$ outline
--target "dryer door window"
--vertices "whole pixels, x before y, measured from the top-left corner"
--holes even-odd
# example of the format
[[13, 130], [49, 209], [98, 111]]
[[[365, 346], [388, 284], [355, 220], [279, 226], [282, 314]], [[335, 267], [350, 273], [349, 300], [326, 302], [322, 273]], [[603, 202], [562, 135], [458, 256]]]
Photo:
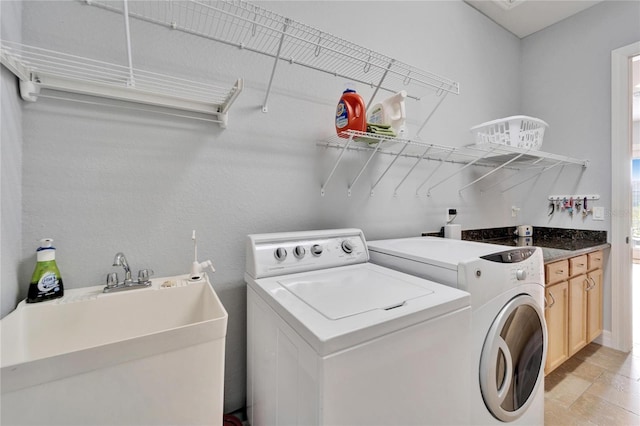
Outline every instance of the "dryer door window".
[[488, 409], [497, 419], [507, 422], [515, 420], [525, 412], [533, 400], [535, 393], [543, 378], [543, 369], [546, 350], [546, 330], [541, 309], [530, 295], [519, 295], [506, 304], [495, 319], [485, 339], [480, 361], [480, 385], [484, 401]]

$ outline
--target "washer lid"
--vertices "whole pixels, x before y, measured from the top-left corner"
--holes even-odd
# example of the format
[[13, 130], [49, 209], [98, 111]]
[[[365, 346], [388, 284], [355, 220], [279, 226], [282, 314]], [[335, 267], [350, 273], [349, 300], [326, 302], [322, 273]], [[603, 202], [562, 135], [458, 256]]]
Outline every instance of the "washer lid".
[[335, 320], [377, 309], [390, 309], [398, 307], [410, 300], [433, 293], [433, 291], [402, 278], [381, 275], [379, 271], [363, 268], [356, 270], [349, 270], [345, 271], [333, 269], [307, 274], [302, 277], [279, 279], [278, 283], [328, 319]]
[[306, 341], [321, 357], [379, 337], [452, 313], [470, 309], [470, 293], [370, 263], [358, 264], [281, 276], [254, 279], [248, 274], [244, 275], [249, 288]]

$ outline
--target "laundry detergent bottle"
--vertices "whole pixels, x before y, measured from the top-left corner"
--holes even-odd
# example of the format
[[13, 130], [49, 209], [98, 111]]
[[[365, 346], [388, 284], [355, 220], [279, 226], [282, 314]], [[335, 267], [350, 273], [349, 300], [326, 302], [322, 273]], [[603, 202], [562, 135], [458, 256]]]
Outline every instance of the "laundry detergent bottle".
[[337, 134], [341, 137], [347, 138], [349, 136], [341, 133], [348, 130], [352, 130], [366, 132], [367, 128], [365, 106], [362, 97], [353, 89], [348, 89], [344, 91], [342, 96], [338, 103], [336, 110], [336, 114], [335, 125]]
[[26, 303], [35, 303], [62, 297], [64, 293], [63, 282], [55, 260], [55, 249], [52, 245], [53, 240], [48, 238], [40, 240], [40, 246], [37, 250], [37, 263], [31, 279]]
[[371, 124], [390, 125], [397, 135], [403, 138], [407, 138], [408, 134], [406, 126], [406, 119], [405, 100], [407, 96], [407, 92], [403, 90], [377, 104], [372, 107], [367, 120]]

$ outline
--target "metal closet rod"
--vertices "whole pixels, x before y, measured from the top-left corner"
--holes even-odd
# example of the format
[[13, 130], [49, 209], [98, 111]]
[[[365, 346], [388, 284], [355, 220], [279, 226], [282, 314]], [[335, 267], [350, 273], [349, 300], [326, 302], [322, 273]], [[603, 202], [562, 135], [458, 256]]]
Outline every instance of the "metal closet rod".
[[59, 101], [63, 101], [91, 105], [111, 108], [115, 108], [119, 110], [126, 110], [151, 113], [152, 114], [157, 114], [175, 117], [192, 119], [194, 120], [222, 124], [226, 124], [225, 120], [217, 119], [213, 119], [192, 115], [175, 113], [151, 109], [131, 107], [120, 105], [115, 105], [104, 102], [100, 102], [77, 99], [61, 96], [57, 96], [40, 93], [39, 98], [51, 99]]

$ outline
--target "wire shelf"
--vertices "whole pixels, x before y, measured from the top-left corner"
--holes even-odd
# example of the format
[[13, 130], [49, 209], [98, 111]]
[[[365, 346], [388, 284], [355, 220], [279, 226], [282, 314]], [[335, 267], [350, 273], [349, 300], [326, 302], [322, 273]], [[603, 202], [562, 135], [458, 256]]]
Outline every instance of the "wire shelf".
[[[412, 93], [411, 87], [423, 87], [459, 94], [459, 85], [454, 81], [414, 67], [307, 25], [298, 22], [244, 1], [222, 0], [189, 0], [176, 2], [170, 1], [156, 2], [138, 1], [130, 2], [128, 8], [129, 16], [261, 54], [287, 62], [348, 79], [394, 93], [403, 88], [407, 90], [409, 98], [420, 99], [421, 93]], [[120, 13], [124, 13], [124, 7], [121, 3], [102, 0], [88, 0], [89, 4]]]
[[[317, 143], [318, 146], [337, 149], [341, 151], [331, 171], [321, 186], [321, 194], [325, 195], [326, 188], [342, 160], [345, 153], [349, 151], [370, 153], [368, 158], [353, 181], [347, 186], [348, 194], [375, 156], [379, 155], [393, 157], [384, 171], [371, 188], [371, 196], [376, 187], [399, 158], [414, 159], [414, 163], [394, 191], [396, 195], [399, 188], [419, 164], [425, 162], [436, 162], [435, 168], [416, 190], [417, 196], [424, 185], [430, 182], [438, 169], [444, 164], [458, 164], [462, 166], [445, 177], [429, 186], [426, 193], [430, 195], [431, 190], [458, 174], [469, 166], [479, 166], [491, 169], [487, 173], [458, 189], [461, 191], [479, 182], [499, 170], [533, 171], [535, 176], [557, 167], [566, 165], [588, 167], [590, 161], [529, 149], [525, 149], [496, 144], [474, 144], [461, 147], [454, 147], [414, 140], [397, 138], [389, 138], [374, 134], [355, 131], [348, 131]], [[511, 189], [515, 184], [502, 192]]]
[[242, 80], [238, 80], [232, 88], [225, 88], [218, 86], [97, 60], [13, 42], [0, 39], [0, 61], [26, 84], [21, 84], [23, 99], [35, 102], [41, 88], [92, 95], [208, 114], [214, 114], [226, 123], [226, 114], [231, 104], [242, 89]]

